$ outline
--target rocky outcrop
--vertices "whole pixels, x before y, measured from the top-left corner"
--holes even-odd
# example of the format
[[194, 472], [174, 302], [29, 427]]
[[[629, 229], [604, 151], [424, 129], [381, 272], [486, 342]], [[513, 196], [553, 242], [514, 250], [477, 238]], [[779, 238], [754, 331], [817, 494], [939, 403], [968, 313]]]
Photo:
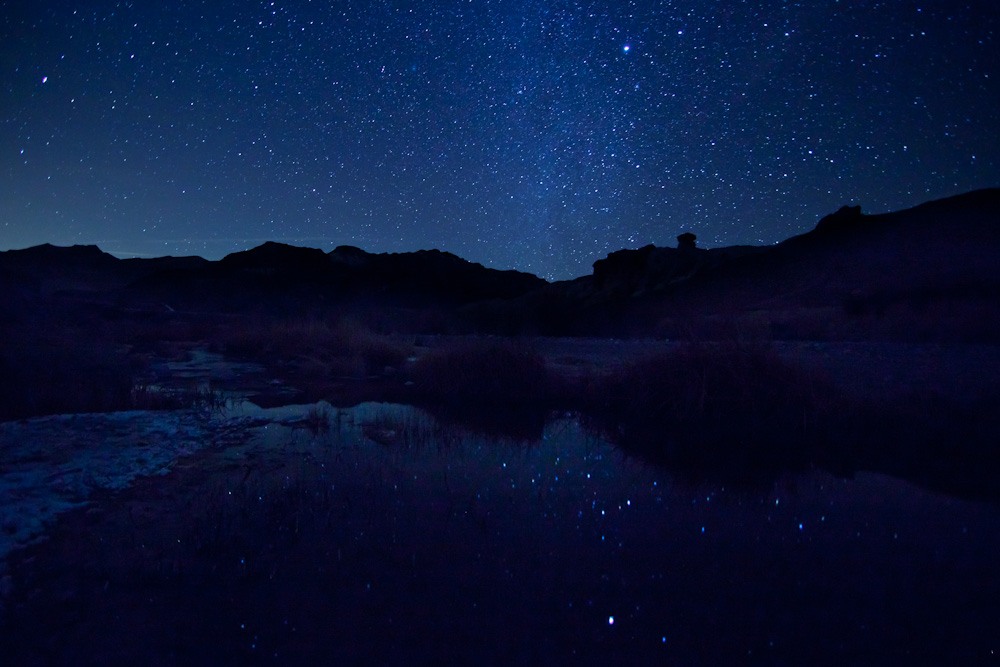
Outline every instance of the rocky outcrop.
[[678, 248], [658, 247], [651, 245], [635, 250], [623, 250], [612, 253], [605, 259], [594, 262], [593, 285], [594, 290], [611, 298], [618, 298], [666, 291], [684, 284], [696, 276], [716, 269], [732, 259], [759, 252], [762, 248], [751, 246], [736, 246], [714, 249], [698, 249], [695, 244], [696, 238], [694, 234], [686, 233], [678, 236]]
[[864, 223], [864, 217], [861, 211], [861, 205], [849, 206], [843, 206], [834, 213], [824, 216], [817, 225], [814, 231], [819, 234], [840, 233], [845, 233], [860, 228]]

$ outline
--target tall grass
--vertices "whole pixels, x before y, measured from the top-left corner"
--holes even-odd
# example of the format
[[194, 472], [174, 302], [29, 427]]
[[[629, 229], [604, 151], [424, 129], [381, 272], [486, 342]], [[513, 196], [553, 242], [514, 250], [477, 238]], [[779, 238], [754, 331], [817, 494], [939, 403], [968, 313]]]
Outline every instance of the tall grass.
[[517, 404], [539, 400], [546, 396], [549, 385], [549, 379], [544, 359], [529, 346], [506, 339], [486, 339], [459, 343], [446, 349], [432, 351], [415, 363], [409, 375], [424, 399], [457, 405], [476, 404]]
[[413, 384], [409, 399], [447, 418], [490, 432], [533, 439], [539, 435], [552, 402], [552, 383], [543, 357], [528, 345], [507, 339], [480, 339], [456, 344], [445, 349], [435, 350], [416, 361], [408, 372]]
[[24, 346], [4, 345], [0, 355], [0, 420], [16, 419], [49, 414], [110, 411], [133, 408], [132, 392], [135, 369], [123, 354], [116, 354], [114, 350], [103, 350], [81, 345], [56, 346], [52, 345]]
[[348, 318], [330, 321], [312, 318], [308, 319], [261, 319], [245, 322], [222, 331], [215, 341], [226, 353], [260, 362], [266, 365], [292, 364], [304, 375], [318, 377], [349, 377], [358, 378], [383, 374], [387, 368], [398, 368], [406, 359], [410, 352], [410, 346], [399, 340], [373, 332], [358, 321]]
[[832, 388], [818, 377], [780, 359], [768, 344], [693, 343], [638, 361], [595, 384], [595, 394], [589, 398], [587, 410], [589, 421], [623, 449], [674, 467], [741, 474], [756, 471], [802, 466], [809, 462], [824, 439], [828, 423], [838, 404]]
[[64, 413], [106, 412], [139, 409], [175, 409], [198, 408], [219, 409], [224, 400], [217, 391], [165, 392], [144, 384], [142, 380], [155, 348], [164, 354], [175, 354], [181, 347], [191, 344], [191, 337], [210, 330], [206, 324], [193, 325], [151, 316], [148, 321], [125, 318], [104, 318], [100, 312], [78, 317], [71, 313], [39, 311], [13, 325], [0, 327], [0, 421]]

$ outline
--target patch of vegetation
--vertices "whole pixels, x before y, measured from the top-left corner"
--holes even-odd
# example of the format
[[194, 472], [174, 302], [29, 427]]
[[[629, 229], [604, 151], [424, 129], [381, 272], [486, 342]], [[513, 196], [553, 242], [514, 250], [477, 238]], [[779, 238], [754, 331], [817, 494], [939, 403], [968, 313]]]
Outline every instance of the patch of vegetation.
[[838, 403], [832, 388], [818, 377], [782, 360], [767, 344], [691, 343], [671, 352], [658, 354], [634, 363], [595, 384], [595, 393], [589, 400], [587, 414], [591, 424], [625, 450], [673, 467], [744, 475], [759, 471], [800, 467], [811, 461]]
[[132, 390], [139, 367], [135, 359], [129, 356], [126, 348], [117, 342], [105, 328], [76, 326], [66, 322], [40, 318], [0, 331], [3, 341], [0, 345], [0, 421], [50, 414], [106, 411], [132, 409]]
[[925, 487], [953, 495], [996, 502], [1000, 497], [996, 482], [1000, 461], [1000, 385], [993, 384], [965, 397], [946, 396], [928, 386], [882, 400], [853, 404], [831, 429], [831, 442], [837, 446], [827, 448], [818, 462], [824, 467], [836, 472], [849, 474], [857, 470], [874, 470], [917, 483]]
[[411, 400], [455, 421], [500, 435], [521, 435], [532, 440], [540, 434], [553, 398], [553, 385], [543, 357], [528, 345], [507, 339], [478, 339], [431, 352], [415, 362], [409, 370], [412, 385]]
[[225, 394], [221, 391], [210, 388], [195, 388], [184, 390], [165, 390], [161, 388], [140, 383], [133, 386], [131, 394], [130, 409], [147, 410], [199, 409], [214, 412], [221, 412], [225, 410], [227, 402]]
[[287, 364], [295, 366], [301, 374], [312, 377], [344, 377], [359, 378], [384, 374], [387, 369], [397, 369], [410, 354], [410, 346], [397, 339], [376, 333], [356, 320], [346, 318], [338, 321], [328, 321], [320, 319], [263, 319], [232, 326], [219, 333], [214, 343], [229, 354], [271, 366]]
[[330, 429], [334, 419], [333, 414], [328, 403], [318, 403], [309, 408], [304, 421], [307, 428], [312, 432], [316, 434], [325, 432]]
[[146, 330], [136, 322], [110, 322], [97, 319], [54, 317], [38, 314], [33, 318], [24, 318], [18, 327], [0, 328], [0, 421], [47, 415], [131, 410], [182, 409], [195, 408], [220, 409], [226, 401], [220, 392], [208, 390], [167, 392], [143, 383], [142, 379], [150, 357], [146, 350], [154, 332], [162, 336], [160, 347], [167, 349], [176, 336], [189, 336], [193, 330], [184, 326], [167, 332], [160, 322], [152, 322], [143, 337], [137, 333]]

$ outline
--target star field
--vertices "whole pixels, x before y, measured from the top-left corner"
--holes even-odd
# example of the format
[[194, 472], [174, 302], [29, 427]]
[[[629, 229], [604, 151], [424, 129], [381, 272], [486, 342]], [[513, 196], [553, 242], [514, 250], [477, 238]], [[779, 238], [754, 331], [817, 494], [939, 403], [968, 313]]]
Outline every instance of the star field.
[[701, 246], [774, 243], [812, 228], [820, 217], [852, 202], [873, 214], [1000, 183], [1000, 97], [997, 32], [1000, 12], [992, 3], [914, 2], [850, 3], [651, 1], [430, 0], [423, 2], [164, 2], [0, 3], [0, 250], [40, 244], [94, 243], [118, 256], [200, 255], [212, 259], [271, 240], [328, 249], [347, 243], [376, 253], [438, 248], [496, 268], [516, 268], [555, 280], [587, 274], [593, 261], [625, 246], [672, 245], [683, 230], [697, 234]]

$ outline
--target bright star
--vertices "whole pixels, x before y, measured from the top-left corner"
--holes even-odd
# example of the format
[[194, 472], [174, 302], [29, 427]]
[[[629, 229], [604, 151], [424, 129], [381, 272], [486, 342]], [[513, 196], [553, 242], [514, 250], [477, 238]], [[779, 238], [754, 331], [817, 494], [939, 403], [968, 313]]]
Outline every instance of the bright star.
[[623, 47], [623, 52], [627, 53], [629, 52], [631, 47], [630, 46], [629, 44], [625, 44]]

